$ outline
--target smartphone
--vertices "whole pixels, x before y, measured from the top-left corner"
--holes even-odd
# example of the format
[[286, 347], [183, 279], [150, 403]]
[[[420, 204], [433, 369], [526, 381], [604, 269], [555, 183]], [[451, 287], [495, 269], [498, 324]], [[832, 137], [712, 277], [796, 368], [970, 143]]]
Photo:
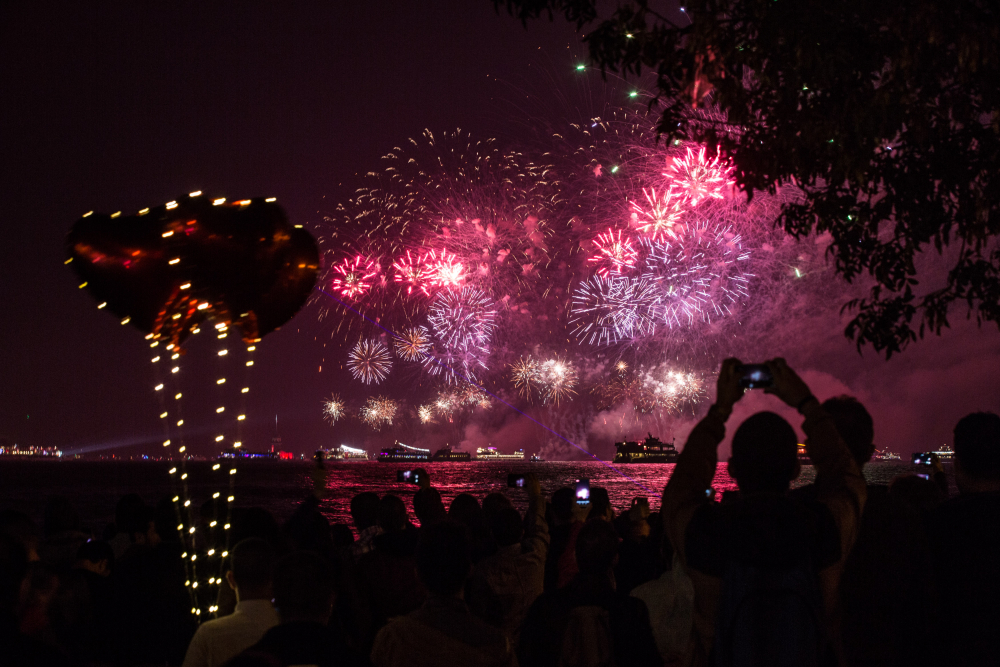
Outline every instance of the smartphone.
[[932, 454], [928, 452], [919, 452], [912, 455], [912, 463], [918, 465], [932, 465]]
[[916, 476], [925, 480], [929, 480], [931, 475], [923, 473], [918, 473]]
[[739, 381], [740, 386], [747, 389], [768, 388], [773, 386], [773, 378], [769, 369], [765, 364], [743, 364], [737, 367], [737, 372], [740, 376]]
[[420, 473], [416, 470], [399, 470], [397, 473], [397, 482], [407, 483], [417, 485], [421, 484]]
[[322, 450], [317, 450], [314, 455], [314, 459], [318, 468], [322, 470], [324, 467], [324, 454]]
[[584, 478], [582, 479], [577, 479], [574, 486], [576, 502], [581, 505], [589, 504], [590, 500], [590, 484], [589, 479]]
[[526, 476], [513, 473], [509, 473], [507, 480], [507, 488], [524, 488], [525, 486]]

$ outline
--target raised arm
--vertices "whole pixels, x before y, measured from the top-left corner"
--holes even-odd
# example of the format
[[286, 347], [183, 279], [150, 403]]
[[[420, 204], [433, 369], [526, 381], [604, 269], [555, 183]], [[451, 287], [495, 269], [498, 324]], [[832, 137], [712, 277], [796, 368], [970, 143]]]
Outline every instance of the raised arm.
[[724, 360], [720, 370], [717, 388], [717, 400], [709, 409], [708, 413], [692, 430], [663, 493], [661, 510], [666, 532], [676, 552], [686, 566], [686, 556], [684, 538], [687, 526], [695, 510], [704, 500], [714, 478], [717, 462], [717, 447], [725, 435], [725, 422], [731, 414], [733, 406], [743, 395], [737, 371], [740, 361], [734, 358]]

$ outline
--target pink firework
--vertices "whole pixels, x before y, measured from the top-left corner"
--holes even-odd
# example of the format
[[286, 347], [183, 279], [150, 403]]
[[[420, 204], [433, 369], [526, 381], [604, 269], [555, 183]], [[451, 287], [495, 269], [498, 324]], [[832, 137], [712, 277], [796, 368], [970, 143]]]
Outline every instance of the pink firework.
[[406, 255], [393, 263], [394, 275], [395, 282], [405, 286], [408, 295], [418, 290], [429, 296], [428, 281], [431, 274], [431, 270], [425, 261], [425, 256], [411, 254], [411, 251], [407, 251]]
[[465, 270], [463, 264], [457, 260], [457, 256], [442, 249], [440, 252], [432, 250], [421, 258], [427, 269], [428, 282], [435, 287], [451, 288], [460, 286], [465, 278]]
[[367, 292], [371, 287], [378, 272], [378, 267], [373, 261], [360, 255], [350, 259], [346, 259], [333, 267], [334, 277], [331, 283], [332, 288], [345, 297], [352, 298], [358, 298]]
[[683, 212], [683, 199], [674, 191], [669, 189], [660, 195], [655, 188], [644, 188], [642, 191], [646, 200], [645, 206], [635, 201], [631, 202], [633, 224], [653, 240], [661, 240], [667, 237], [676, 238], [675, 227], [678, 223]]
[[706, 148], [702, 146], [697, 153], [688, 148], [684, 157], [667, 158], [667, 170], [662, 174], [668, 178], [670, 188], [678, 191], [685, 200], [693, 207], [708, 198], [722, 199], [724, 190], [733, 184], [732, 174], [735, 169], [729, 160], [723, 160], [718, 153], [713, 159], [706, 159]]
[[623, 270], [634, 267], [638, 254], [628, 236], [623, 238], [620, 230], [609, 230], [592, 240], [595, 246], [596, 254], [587, 261], [594, 264], [596, 273], [605, 277], [610, 273], [621, 273]]

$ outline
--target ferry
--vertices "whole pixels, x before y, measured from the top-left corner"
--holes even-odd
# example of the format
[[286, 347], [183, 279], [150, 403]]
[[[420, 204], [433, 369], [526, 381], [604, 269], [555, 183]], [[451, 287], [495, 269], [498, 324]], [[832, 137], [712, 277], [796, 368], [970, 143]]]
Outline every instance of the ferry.
[[471, 460], [471, 454], [468, 452], [453, 452], [450, 446], [446, 445], [446, 446], [436, 451], [432, 457], [432, 461], [441, 462], [466, 462]]
[[532, 454], [530, 457], [529, 462], [533, 463], [544, 462], [544, 459], [542, 458], [536, 454]]
[[476, 460], [493, 461], [523, 461], [525, 457], [524, 449], [517, 450], [511, 454], [506, 454], [498, 451], [497, 447], [489, 446], [485, 448], [481, 447], [477, 449]]
[[12, 446], [0, 446], [0, 456], [5, 457], [12, 457], [22, 459], [54, 459], [63, 457], [63, 452], [55, 447], [42, 447], [30, 446], [24, 449], [16, 444]]
[[945, 444], [941, 448], [940, 450], [934, 451], [932, 453], [936, 454], [941, 461], [948, 461], [953, 460], [954, 456], [954, 451], [949, 445]]
[[326, 457], [328, 460], [349, 462], [358, 461], [369, 461], [370, 458], [366, 450], [352, 447], [342, 444], [339, 447], [326, 451]]
[[873, 460], [882, 461], [896, 461], [901, 460], [901, 456], [897, 453], [887, 450], [883, 451], [876, 448], [872, 458]]
[[381, 462], [426, 462], [430, 460], [430, 450], [408, 446], [397, 441], [394, 446], [382, 448], [377, 456], [377, 460]]
[[673, 444], [664, 444], [649, 433], [647, 438], [641, 443], [629, 441], [615, 443], [616, 453], [613, 463], [673, 463], [677, 461], [678, 453]]
[[800, 463], [807, 465], [811, 465], [812, 463], [811, 459], [807, 453], [805, 444], [799, 443], [797, 446], [797, 457]]

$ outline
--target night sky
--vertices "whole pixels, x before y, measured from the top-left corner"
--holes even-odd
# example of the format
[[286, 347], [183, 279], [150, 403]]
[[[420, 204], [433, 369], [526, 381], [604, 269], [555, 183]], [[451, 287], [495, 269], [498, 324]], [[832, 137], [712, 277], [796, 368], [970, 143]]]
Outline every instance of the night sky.
[[[379, 157], [425, 128], [438, 132], [461, 128], [479, 138], [516, 136], [534, 117], [583, 113], [576, 102], [591, 96], [614, 100], [616, 89], [604, 87], [597, 73], [574, 71], [585, 51], [573, 29], [563, 21], [534, 23], [526, 29], [485, 0], [297, 3], [257, 2], [164, 3], [5, 3], [0, 13], [2, 177], [0, 367], [0, 438], [23, 445], [57, 446], [70, 451], [157, 453], [160, 432], [147, 344], [140, 333], [99, 310], [64, 263], [64, 238], [71, 224], [87, 210], [133, 213], [197, 190], [231, 199], [274, 195], [295, 224], [314, 225], [358, 182], [357, 175], [379, 168]], [[876, 443], [906, 453], [950, 442], [950, 429], [960, 416], [974, 409], [1000, 409], [1000, 338], [994, 325], [978, 330], [956, 311], [953, 332], [921, 342], [887, 364], [869, 350], [862, 358], [842, 335], [834, 303], [827, 318], [788, 321], [801, 330], [799, 350], [761, 350], [761, 356], [783, 354], [807, 376], [820, 399], [835, 393], [856, 393], [876, 416]], [[320, 400], [333, 389], [333, 373], [320, 372], [330, 325], [318, 322], [314, 304], [261, 344], [248, 414], [255, 430], [247, 445], [264, 448], [276, 413], [286, 447], [297, 453], [335, 444], [320, 412]], [[773, 404], [756, 395], [736, 415]], [[193, 423], [198, 422], [197, 391], [190, 397]], [[544, 90], [555, 91], [547, 102], [537, 102]]]

